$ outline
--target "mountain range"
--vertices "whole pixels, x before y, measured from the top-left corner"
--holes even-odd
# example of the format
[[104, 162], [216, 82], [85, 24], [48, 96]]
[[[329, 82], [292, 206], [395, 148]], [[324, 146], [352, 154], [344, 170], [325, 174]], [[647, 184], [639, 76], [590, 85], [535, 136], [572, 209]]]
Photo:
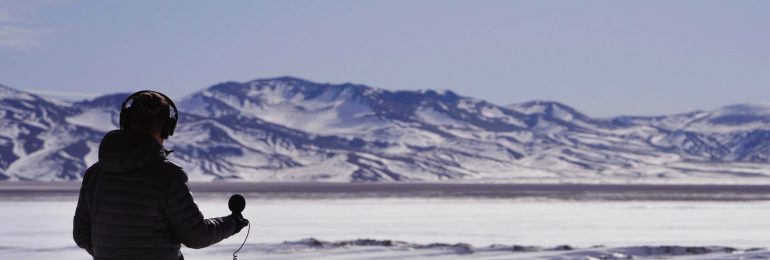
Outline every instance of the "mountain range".
[[[733, 105], [710, 111], [699, 111], [663, 116], [621, 116], [609, 118], [593, 118], [559, 102], [537, 101], [501, 106], [450, 91], [392, 91], [355, 84], [323, 84], [292, 77], [281, 77], [243, 82], [224, 82], [190, 94], [176, 101], [180, 111], [179, 127], [165, 145], [174, 150], [170, 159], [183, 167], [192, 181], [308, 181], [353, 182], [403, 181], [649, 183], [770, 183], [770, 105], [754, 104]], [[0, 85], [0, 180], [78, 181], [87, 167], [96, 162], [99, 142], [106, 132], [117, 128], [119, 106], [129, 93], [110, 94], [87, 100], [71, 101], [42, 96]]]

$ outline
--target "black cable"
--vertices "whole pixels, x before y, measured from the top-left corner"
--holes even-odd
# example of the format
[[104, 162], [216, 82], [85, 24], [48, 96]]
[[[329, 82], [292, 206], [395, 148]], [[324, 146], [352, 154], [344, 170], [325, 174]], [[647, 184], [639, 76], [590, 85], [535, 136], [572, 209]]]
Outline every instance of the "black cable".
[[233, 253], [233, 260], [237, 260], [237, 253], [242, 249], [246, 242], [250, 232], [250, 223], [246, 226], [248, 226], [247, 233], [246, 237], [245, 237], [243, 242], [241, 246]]

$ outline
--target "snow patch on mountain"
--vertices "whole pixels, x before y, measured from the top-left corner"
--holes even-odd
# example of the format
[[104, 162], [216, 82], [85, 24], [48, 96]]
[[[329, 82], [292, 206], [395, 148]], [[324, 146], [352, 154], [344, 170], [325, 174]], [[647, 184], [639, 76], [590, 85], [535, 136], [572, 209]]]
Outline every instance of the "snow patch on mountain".
[[114, 113], [108, 111], [100, 110], [90, 110], [71, 117], [66, 118], [66, 121], [71, 124], [85, 127], [93, 129], [97, 131], [106, 132], [113, 130], [119, 127], [111, 121], [113, 121]]
[[0, 84], [0, 100], [4, 99], [8, 99], [24, 101], [31, 101], [35, 99], [34, 95], [11, 88], [4, 85]]

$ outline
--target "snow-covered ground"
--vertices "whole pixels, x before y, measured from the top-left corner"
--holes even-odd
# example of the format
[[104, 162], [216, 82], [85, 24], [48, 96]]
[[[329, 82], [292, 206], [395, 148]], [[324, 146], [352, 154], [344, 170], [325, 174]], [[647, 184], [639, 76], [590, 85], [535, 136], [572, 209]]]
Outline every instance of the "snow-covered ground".
[[[452, 198], [324, 199], [275, 199], [261, 197], [248, 199], [245, 215], [252, 223], [250, 238], [237, 259], [532, 259], [625, 259], [631, 256], [638, 258], [715, 259], [770, 259], [770, 251], [762, 249], [770, 244], [770, 201], [741, 202], [673, 201], [575, 201], [561, 200]], [[70, 197], [36, 200], [4, 197], [0, 202], [0, 259], [83, 259], [87, 257], [84, 251], [77, 249], [71, 239], [71, 224], [75, 203]], [[230, 259], [245, 235], [245, 231], [212, 247], [200, 250], [182, 249], [188, 259]], [[198, 203], [206, 216], [229, 215], [226, 200], [229, 194], [222, 194], [221, 198], [199, 196]]]

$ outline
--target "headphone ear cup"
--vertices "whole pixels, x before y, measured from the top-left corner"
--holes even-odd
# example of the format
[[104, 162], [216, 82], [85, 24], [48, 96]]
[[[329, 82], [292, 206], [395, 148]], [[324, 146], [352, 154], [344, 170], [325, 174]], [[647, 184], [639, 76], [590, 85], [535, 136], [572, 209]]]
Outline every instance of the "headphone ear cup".
[[128, 114], [130, 113], [130, 108], [127, 108], [123, 107], [120, 112], [119, 119], [119, 129], [122, 130], [128, 130], [129, 128], [129, 122], [128, 118], [129, 118]]
[[169, 118], [167, 122], [168, 128], [168, 132], [167, 130], [168, 136], [172, 136], [174, 133], [177, 122], [177, 119], [175, 118]]
[[169, 136], [173, 135], [176, 124], [176, 119], [174, 118], [171, 118], [167, 119], [163, 126], [161, 130], [161, 137], [166, 140]]

